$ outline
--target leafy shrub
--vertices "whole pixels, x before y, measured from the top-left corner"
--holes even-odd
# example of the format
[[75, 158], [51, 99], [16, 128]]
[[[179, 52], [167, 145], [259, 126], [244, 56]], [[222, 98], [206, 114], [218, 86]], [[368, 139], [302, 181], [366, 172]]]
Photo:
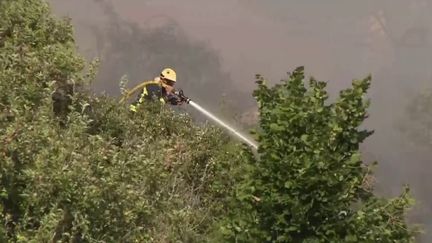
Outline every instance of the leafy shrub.
[[[1, 219], [0, 235], [2, 239], [21, 242], [43, 242], [59, 240], [73, 242], [135, 242], [154, 241], [159, 242], [174, 241], [201, 242], [215, 220], [221, 213], [225, 192], [230, 190], [229, 163], [235, 165], [238, 158], [236, 146], [218, 129], [206, 125], [198, 126], [187, 116], [156, 105], [149, 105], [136, 114], [131, 114], [113, 98], [92, 96], [86, 89], [94, 74], [92, 65], [88, 67], [75, 51], [72, 29], [68, 21], [59, 21], [51, 17], [49, 8], [44, 2], [36, 0], [1, 1], [0, 48], [0, 99], [1, 181]], [[89, 67], [91, 72], [83, 73]]]
[[359, 146], [372, 132], [358, 129], [362, 122], [367, 116], [368, 101], [364, 99], [370, 84], [371, 77], [353, 81], [352, 88], [341, 91], [340, 95], [336, 102], [329, 104], [326, 90], [326, 83], [311, 78], [307, 87], [304, 83], [304, 67], [299, 67], [285, 80], [270, 89], [261, 76], [257, 77], [258, 89], [253, 93], [259, 105], [260, 116], [258, 136], [259, 143], [258, 158], [251, 156], [247, 157], [248, 166], [239, 182], [234, 195], [232, 212], [222, 225], [225, 240], [242, 242], [412, 242], [414, 232], [408, 228], [404, 220], [404, 213], [412, 201], [405, 190], [400, 197], [390, 200], [379, 198], [373, 195], [370, 183], [371, 167], [364, 164], [360, 157]]
[[258, 77], [258, 90], [254, 93], [259, 104], [260, 122], [257, 134], [260, 145], [257, 157], [250, 150], [235, 143], [219, 129], [211, 126], [195, 124], [190, 117], [157, 104], [142, 105], [138, 113], [131, 113], [111, 97], [93, 95], [87, 89], [95, 74], [95, 64], [88, 65], [76, 52], [71, 24], [66, 20], [58, 21], [52, 17], [48, 5], [40, 0], [2, 0], [0, 4], [0, 139], [0, 241], [5, 242], [45, 242], [52, 241], [75, 242], [202, 242], [206, 241], [279, 242], [409, 242], [413, 234], [404, 221], [404, 213], [411, 200], [406, 191], [399, 197], [389, 200], [374, 196], [367, 184], [371, 169], [363, 165], [358, 150], [359, 145], [371, 132], [357, 130], [366, 116], [367, 103], [363, 98], [369, 86], [370, 78], [354, 82], [351, 89], [344, 90], [335, 104], [326, 104], [325, 84], [312, 79], [307, 89], [303, 83], [303, 69], [299, 68], [286, 81], [272, 88], [266, 86], [262, 77]]

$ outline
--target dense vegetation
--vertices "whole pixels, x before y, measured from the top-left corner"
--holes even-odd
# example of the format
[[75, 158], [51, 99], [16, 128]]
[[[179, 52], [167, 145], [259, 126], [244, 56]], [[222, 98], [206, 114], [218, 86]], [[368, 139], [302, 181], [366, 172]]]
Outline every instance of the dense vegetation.
[[76, 52], [71, 23], [66, 20], [60, 21], [52, 17], [48, 5], [40, 0], [2, 0], [0, 4], [0, 117], [0, 242], [10, 242], [218, 242], [412, 242], [413, 231], [405, 224], [404, 214], [411, 201], [406, 191], [392, 200], [375, 197], [370, 184], [371, 168], [361, 162], [358, 145], [372, 133], [358, 129], [366, 115], [368, 104], [364, 98], [371, 78], [355, 81], [352, 88], [342, 91], [336, 103], [329, 103], [324, 83], [312, 79], [307, 87], [304, 83], [303, 68], [298, 68], [280, 84], [269, 89], [262, 77], [257, 77], [258, 88], [254, 93], [260, 109], [260, 121], [256, 133], [259, 143], [257, 154], [233, 141], [219, 129], [206, 125], [196, 125], [189, 116], [155, 104], [144, 105], [138, 113], [132, 114], [114, 98], [94, 95], [87, 88], [94, 77], [96, 65], [87, 65]]
[[254, 239], [258, 242], [270, 241], [275, 242], [408, 242], [411, 235], [404, 221], [404, 211], [411, 201], [406, 190], [400, 197], [390, 200], [375, 197], [372, 191], [371, 176], [372, 167], [364, 164], [359, 153], [359, 145], [373, 132], [358, 129], [367, 115], [368, 102], [364, 97], [370, 85], [370, 77], [362, 80], [354, 80], [352, 88], [341, 91], [339, 98], [332, 104], [327, 101], [328, 95], [325, 90], [326, 83], [311, 78], [307, 87], [304, 83], [303, 68], [298, 68], [286, 80], [272, 88], [266, 87], [264, 78], [258, 77], [259, 88], [255, 92], [261, 113], [259, 138], [260, 144], [260, 158], [250, 157], [246, 160], [248, 167], [237, 187], [233, 211], [225, 226], [226, 233], [230, 239], [244, 242]]

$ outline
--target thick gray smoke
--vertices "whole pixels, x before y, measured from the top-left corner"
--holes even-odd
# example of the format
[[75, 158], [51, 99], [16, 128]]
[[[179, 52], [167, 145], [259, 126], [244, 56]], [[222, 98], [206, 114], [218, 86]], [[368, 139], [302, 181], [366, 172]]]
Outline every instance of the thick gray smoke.
[[[425, 89], [432, 88], [432, 44], [431, 40], [432, 18], [432, 4], [430, 0], [298, 1], [274, 0], [270, 1], [254, 0], [223, 0], [213, 1], [191, 0], [124, 0], [120, 1], [96, 0], [50, 0], [57, 14], [70, 16], [75, 26], [79, 47], [88, 58], [101, 57], [102, 65], [95, 88], [98, 92], [104, 90], [112, 94], [118, 94], [118, 80], [126, 73], [132, 85], [155, 76], [164, 65], [174, 66], [179, 72], [179, 82], [185, 92], [206, 106], [216, 108], [223, 99], [230, 101], [234, 109], [255, 109], [251, 93], [255, 86], [253, 81], [256, 73], [262, 74], [274, 83], [285, 77], [286, 73], [297, 66], [304, 65], [308, 73], [321, 80], [327, 80], [332, 93], [349, 86], [352, 79], [364, 77], [370, 73], [373, 79], [370, 95], [371, 101], [370, 117], [365, 125], [376, 131], [363, 146], [364, 157], [367, 162], [374, 160], [379, 161], [377, 191], [383, 195], [394, 195], [399, 193], [403, 184], [409, 184], [418, 204], [412, 215], [413, 221], [423, 224], [426, 233], [423, 238], [424, 242], [432, 242], [432, 197], [430, 186], [432, 182], [432, 149], [431, 140], [418, 140], [419, 115], [412, 114], [413, 109], [408, 107]], [[431, 132], [431, 124], [428, 129], [419, 133]]]

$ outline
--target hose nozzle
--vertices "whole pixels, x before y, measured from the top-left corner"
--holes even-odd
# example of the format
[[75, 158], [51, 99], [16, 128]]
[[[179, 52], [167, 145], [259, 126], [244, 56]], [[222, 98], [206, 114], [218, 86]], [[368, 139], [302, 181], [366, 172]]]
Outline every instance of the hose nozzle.
[[184, 103], [190, 104], [188, 103], [192, 100], [191, 99], [185, 96], [183, 92], [184, 91], [180, 89], [178, 90], [177, 90], [174, 92], [177, 97], [178, 97], [181, 102], [186, 102]]

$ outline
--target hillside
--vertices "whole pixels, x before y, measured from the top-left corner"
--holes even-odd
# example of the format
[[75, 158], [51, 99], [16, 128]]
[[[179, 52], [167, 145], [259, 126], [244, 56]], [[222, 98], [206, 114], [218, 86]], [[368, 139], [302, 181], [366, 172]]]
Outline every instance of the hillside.
[[264, 78], [257, 75], [257, 89], [253, 94], [258, 103], [260, 114], [256, 135], [259, 143], [257, 155], [217, 127], [195, 123], [189, 116], [158, 104], [148, 104], [133, 114], [114, 97], [93, 95], [89, 87], [97, 71], [97, 62], [88, 64], [77, 53], [70, 21], [54, 19], [48, 5], [42, 0], [2, 0], [0, 4], [0, 89], [0, 170], [0, 238], [2, 242], [299, 242], [413, 242], [414, 231], [405, 223], [405, 212], [412, 202], [407, 189], [398, 197], [391, 199], [378, 198], [373, 194], [372, 167], [364, 164], [359, 153], [359, 146], [372, 132], [358, 129], [367, 117], [368, 101], [364, 99], [371, 81], [370, 77], [354, 81], [352, 87], [343, 91], [334, 103], [327, 102], [326, 83], [312, 79], [305, 81], [303, 68], [299, 67], [277, 86], [268, 87]]

